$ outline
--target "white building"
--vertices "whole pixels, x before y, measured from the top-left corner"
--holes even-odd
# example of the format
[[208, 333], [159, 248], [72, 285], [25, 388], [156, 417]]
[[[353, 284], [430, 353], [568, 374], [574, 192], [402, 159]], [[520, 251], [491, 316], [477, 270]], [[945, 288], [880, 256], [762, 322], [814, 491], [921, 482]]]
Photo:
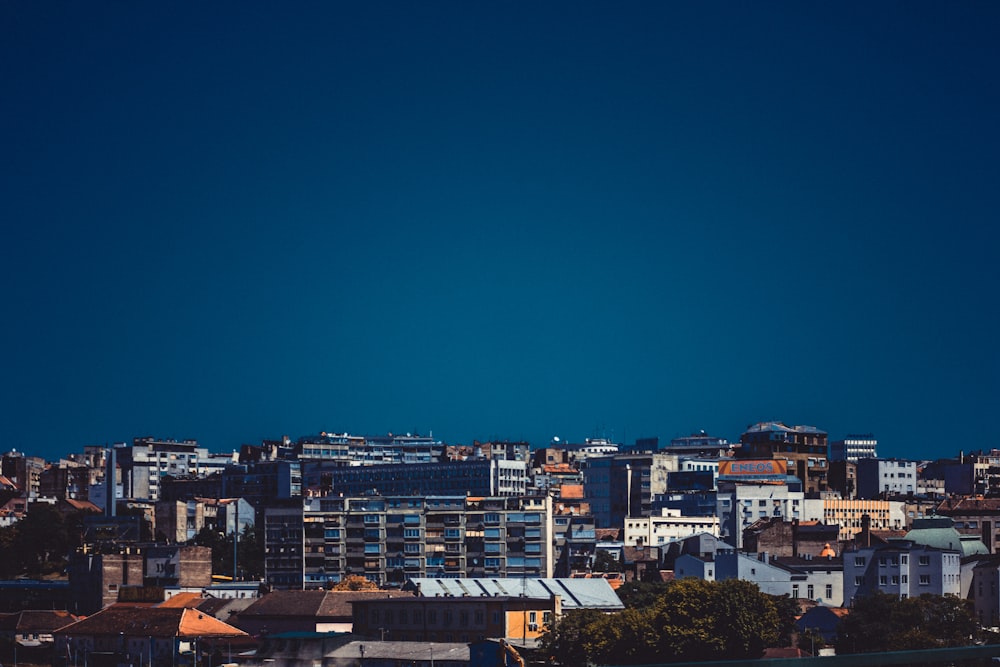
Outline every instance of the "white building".
[[719, 523], [718, 516], [683, 516], [679, 510], [663, 508], [660, 516], [640, 517], [629, 517], [624, 520], [624, 543], [628, 545], [640, 545], [655, 546], [673, 540], [704, 532], [719, 537]]
[[786, 482], [741, 482], [725, 481], [720, 478], [717, 499], [717, 514], [720, 524], [720, 537], [737, 548], [742, 548], [744, 530], [760, 518], [779, 517], [786, 521], [803, 518], [803, 505], [804, 495], [801, 489], [801, 483], [797, 478], [788, 477]]

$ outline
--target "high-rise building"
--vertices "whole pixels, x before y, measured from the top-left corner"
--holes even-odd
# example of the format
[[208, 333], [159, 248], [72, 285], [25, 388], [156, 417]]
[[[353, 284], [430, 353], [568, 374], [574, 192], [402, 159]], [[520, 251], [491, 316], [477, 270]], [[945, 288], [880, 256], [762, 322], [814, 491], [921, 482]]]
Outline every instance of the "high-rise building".
[[493, 497], [463, 496], [440, 496], [306, 497], [299, 502], [268, 508], [264, 511], [266, 580], [276, 588], [317, 588], [351, 575], [361, 575], [377, 583], [401, 583], [413, 577], [551, 577], [553, 568], [552, 500], [549, 496]]

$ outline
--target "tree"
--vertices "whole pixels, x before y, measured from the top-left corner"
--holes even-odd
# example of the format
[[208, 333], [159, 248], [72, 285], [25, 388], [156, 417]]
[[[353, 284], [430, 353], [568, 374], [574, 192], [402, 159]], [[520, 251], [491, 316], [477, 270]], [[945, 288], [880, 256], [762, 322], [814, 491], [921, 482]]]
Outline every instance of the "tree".
[[979, 637], [979, 630], [970, 601], [951, 596], [925, 594], [915, 598], [900, 599], [892, 595], [877, 592], [857, 599], [850, 613], [840, 623], [836, 648], [838, 654], [949, 647], [969, 645]]
[[779, 622], [778, 629], [778, 637], [775, 646], [791, 646], [793, 635], [797, 632], [796, 621], [802, 612], [798, 602], [793, 598], [787, 595], [774, 596], [770, 596], [773, 604], [778, 615]]
[[630, 581], [623, 584], [616, 590], [618, 596], [627, 608], [647, 608], [653, 605], [660, 596], [664, 594], [669, 585], [667, 582]]
[[333, 586], [331, 590], [342, 591], [358, 591], [379, 590], [376, 584], [364, 577], [359, 575], [349, 575]]
[[623, 571], [623, 565], [612, 555], [605, 549], [600, 549], [595, 551], [592, 569], [595, 572], [619, 572]]
[[782, 622], [772, 597], [762, 593], [755, 584], [738, 580], [711, 582], [695, 579], [683, 579], [670, 582], [657, 594], [653, 594], [649, 584], [630, 583], [632, 601], [626, 610], [614, 615], [578, 612], [570, 612], [544, 634], [542, 644], [549, 657], [564, 665], [581, 665], [590, 662], [624, 664], [758, 658], [766, 647], [777, 644]]
[[599, 649], [596, 643], [599, 638], [606, 635], [614, 617], [593, 609], [581, 609], [567, 612], [549, 628], [547, 628], [541, 639], [541, 650], [562, 665], [582, 666], [599, 657]]

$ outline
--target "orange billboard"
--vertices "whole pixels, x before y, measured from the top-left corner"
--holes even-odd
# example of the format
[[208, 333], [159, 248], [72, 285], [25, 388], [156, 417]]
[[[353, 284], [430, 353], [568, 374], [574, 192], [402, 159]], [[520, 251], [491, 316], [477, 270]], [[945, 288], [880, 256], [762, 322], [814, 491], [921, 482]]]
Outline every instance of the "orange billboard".
[[751, 477], [783, 477], [787, 475], [787, 461], [782, 459], [771, 460], [719, 460], [719, 477], [740, 477], [744, 478]]

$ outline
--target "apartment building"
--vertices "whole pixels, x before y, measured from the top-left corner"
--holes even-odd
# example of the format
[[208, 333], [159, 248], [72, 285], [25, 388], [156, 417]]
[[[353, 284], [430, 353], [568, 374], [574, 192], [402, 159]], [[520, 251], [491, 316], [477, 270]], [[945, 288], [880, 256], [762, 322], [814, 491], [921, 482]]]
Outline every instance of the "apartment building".
[[637, 545], [656, 546], [677, 539], [701, 533], [708, 533], [714, 536], [718, 536], [720, 530], [718, 517], [690, 516], [683, 516], [679, 510], [667, 509], [662, 509], [660, 514], [647, 517], [629, 517], [624, 522], [624, 544], [629, 545]]
[[803, 501], [803, 520], [811, 520], [820, 521], [826, 524], [839, 526], [839, 541], [850, 541], [865, 528], [865, 517], [868, 516], [868, 529], [878, 531], [901, 531], [907, 528], [906, 505], [901, 501], [845, 499], [832, 496], [825, 496], [821, 498], [810, 498]]
[[850, 604], [858, 596], [868, 595], [877, 591], [902, 598], [917, 596], [926, 593], [937, 595], [961, 595], [961, 552], [957, 550], [945, 550], [915, 543], [910, 540], [892, 540], [887, 543], [844, 553], [844, 604]]
[[623, 454], [588, 458], [583, 468], [585, 494], [590, 506], [597, 528], [610, 528], [622, 526], [626, 517], [650, 516], [654, 496], [664, 494], [667, 490], [667, 474], [678, 471], [678, 454]]
[[344, 466], [336, 462], [307, 461], [302, 463], [302, 480], [305, 488], [323, 495], [336, 494], [346, 496], [358, 496], [368, 494], [391, 495], [428, 495], [453, 493], [460, 489], [471, 495], [496, 496], [518, 496], [527, 494], [528, 480], [527, 464], [524, 460], [489, 459], [484, 458], [460, 461], [428, 462], [417, 465], [385, 464], [358, 466]]
[[265, 546], [265, 574], [268, 583], [278, 588], [317, 588], [350, 575], [360, 575], [380, 584], [389, 582], [400, 583], [412, 577], [552, 576], [553, 563], [552, 500], [547, 496], [499, 497], [467, 496], [372, 496], [368, 497], [307, 497], [300, 504], [267, 508], [264, 512]]
[[131, 446], [122, 444], [113, 446], [113, 456], [120, 470], [124, 498], [157, 501], [160, 496], [160, 480], [166, 476], [198, 476], [204, 472], [198, 463], [209, 458], [207, 449], [199, 447], [196, 440], [163, 440], [150, 437], [134, 438]]

